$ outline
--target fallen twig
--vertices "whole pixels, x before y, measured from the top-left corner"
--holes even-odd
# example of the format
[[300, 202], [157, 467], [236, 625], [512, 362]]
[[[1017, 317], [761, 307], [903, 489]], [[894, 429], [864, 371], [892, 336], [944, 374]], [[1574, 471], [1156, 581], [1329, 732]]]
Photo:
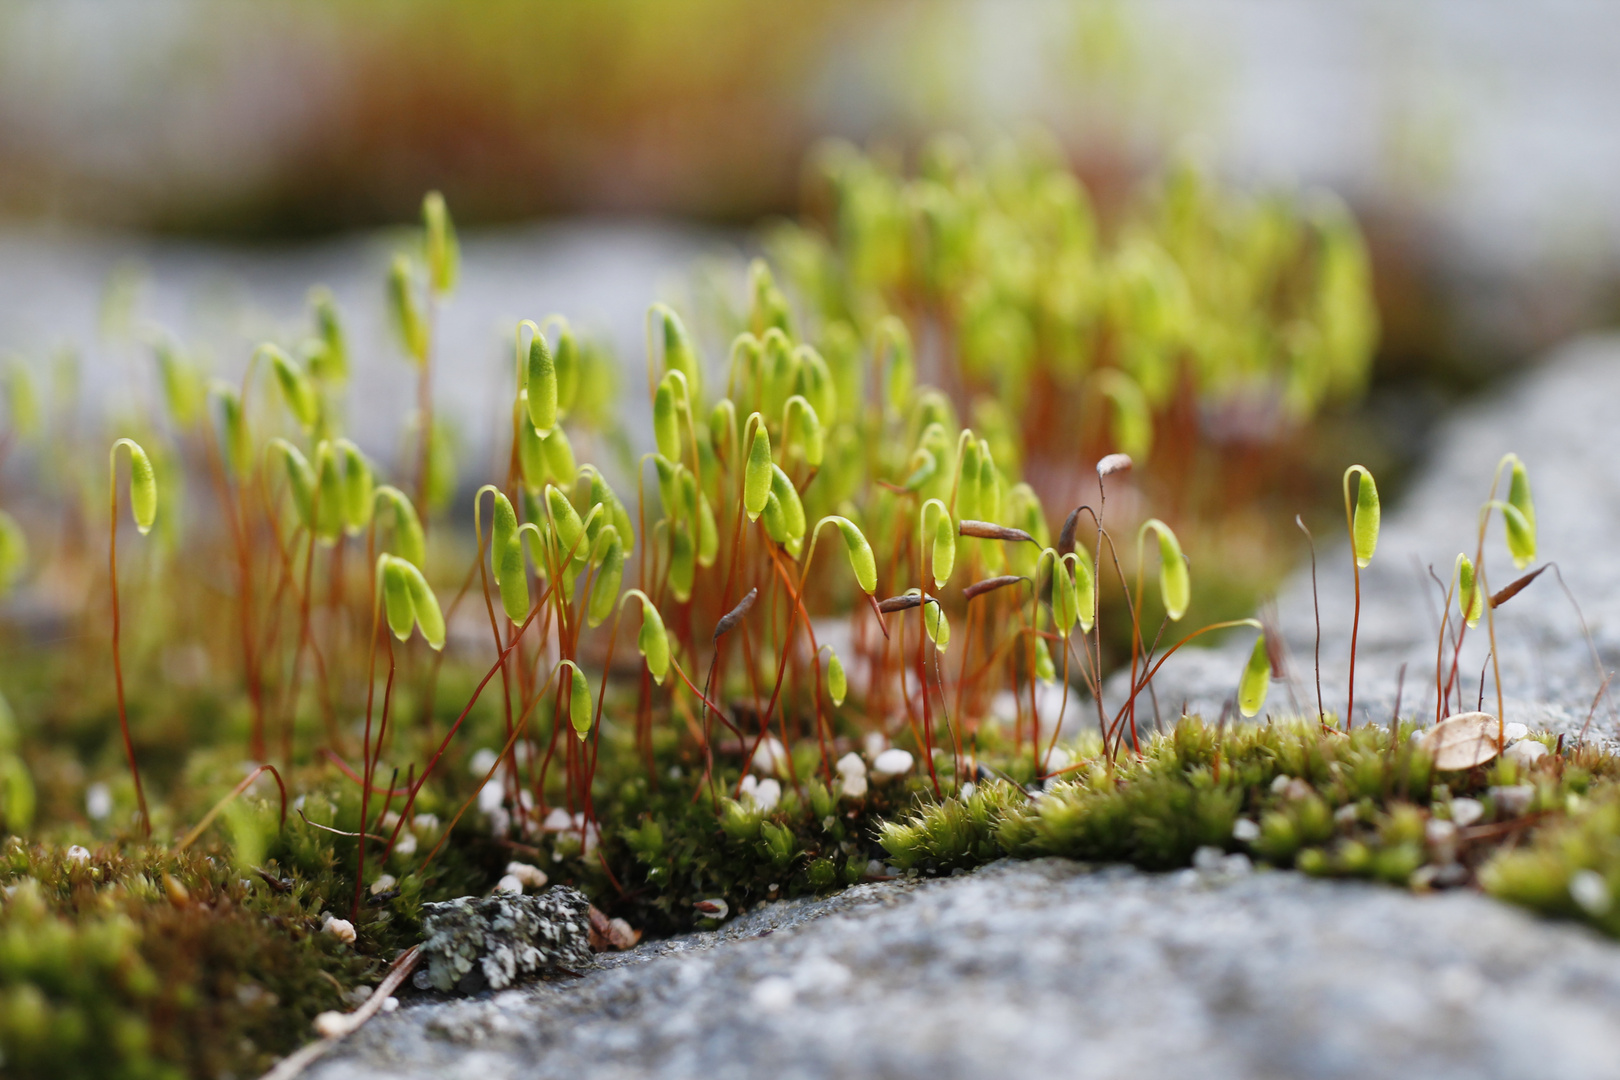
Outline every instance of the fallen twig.
[[394, 963], [387, 975], [363, 1004], [351, 1013], [343, 1014], [332, 1012], [322, 1013], [315, 1022], [323, 1037], [284, 1058], [260, 1080], [292, 1080], [344, 1038], [374, 1017], [413, 970], [420, 956], [421, 948], [419, 944], [406, 951]]

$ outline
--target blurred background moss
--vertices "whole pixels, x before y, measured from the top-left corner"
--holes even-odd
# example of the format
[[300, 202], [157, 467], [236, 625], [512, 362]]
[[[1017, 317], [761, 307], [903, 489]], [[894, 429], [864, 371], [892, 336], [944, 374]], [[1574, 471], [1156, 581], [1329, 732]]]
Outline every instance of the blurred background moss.
[[1257, 184], [1327, 183], [1348, 198], [1369, 234], [1382, 314], [1381, 378], [1417, 371], [1449, 388], [1466, 388], [1570, 331], [1611, 321], [1620, 211], [1605, 185], [1620, 159], [1620, 133], [1608, 122], [1620, 100], [1620, 20], [1612, 6], [1568, 0], [1533, 7], [1441, 0], [1412, 6], [1353, 0], [1291, 6], [1258, 0], [1035, 0], [881, 0], [767, 4], [736, 0], [491, 0], [471, 5], [439, 0], [14, 0], [0, 8], [0, 222], [263, 241], [331, 234], [409, 219], [423, 190], [442, 188], [461, 221], [473, 227], [562, 215], [653, 214], [735, 224], [794, 207], [807, 149], [827, 134], [909, 150], [941, 128], [981, 137], [1033, 119], [1052, 131], [1103, 208], [1166, 158], [1195, 145], [1223, 175]]

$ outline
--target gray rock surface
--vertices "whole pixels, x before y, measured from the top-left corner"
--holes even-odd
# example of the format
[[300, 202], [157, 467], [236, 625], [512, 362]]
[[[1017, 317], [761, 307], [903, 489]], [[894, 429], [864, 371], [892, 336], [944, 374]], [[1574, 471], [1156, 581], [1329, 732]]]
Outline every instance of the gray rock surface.
[[317, 1080], [693, 1077], [734, 1078], [1083, 1076], [1151, 1080], [1161, 1078], [1594, 1077], [1620, 1077], [1620, 950], [1576, 927], [1542, 922], [1480, 896], [1455, 893], [1418, 897], [1378, 886], [1321, 882], [1278, 871], [1211, 880], [1191, 871], [1161, 876], [1047, 860], [998, 863], [972, 875], [918, 884], [863, 885], [827, 900], [771, 904], [717, 931], [651, 944], [608, 958], [582, 977], [470, 1000], [414, 1005], [371, 1022], [313, 1072]]
[[[1507, 718], [1572, 734], [1582, 729], [1605, 673], [1620, 664], [1620, 480], [1620, 425], [1615, 422], [1614, 403], [1620, 400], [1620, 339], [1605, 337], [1572, 342], [1492, 396], [1449, 417], [1434, 438], [1435, 453], [1395, 506], [1385, 504], [1380, 542], [1373, 563], [1362, 572], [1362, 607], [1356, 679], [1356, 722], [1388, 723], [1403, 663], [1406, 667], [1402, 713], [1433, 717], [1436, 705], [1435, 672], [1440, 592], [1427, 570], [1449, 581], [1457, 554], [1476, 554], [1479, 510], [1500, 457], [1515, 451], [1528, 466], [1538, 518], [1539, 561], [1556, 563], [1594, 638], [1595, 658], [1570, 599], [1552, 569], [1495, 613]], [[1327, 711], [1343, 714], [1354, 592], [1346, 539], [1342, 530], [1317, 538], [1323, 692]], [[1245, 633], [1219, 649], [1186, 649], [1168, 661], [1154, 686], [1167, 712], [1188, 699], [1191, 709], [1213, 718], [1233, 693], [1253, 638]], [[1293, 659], [1290, 686], [1273, 686], [1270, 711], [1315, 710], [1314, 631], [1310, 569], [1305, 565], [1277, 597], [1278, 618]], [[1459, 673], [1467, 709], [1475, 708], [1488, 645], [1484, 620], [1466, 636]], [[1493, 593], [1519, 576], [1505, 550], [1500, 514], [1493, 515], [1486, 543], [1486, 570]], [[1617, 712], [1607, 695], [1593, 717], [1591, 734], [1613, 738]], [[1487, 671], [1484, 708], [1496, 712], [1494, 683]], [[1116, 680], [1111, 689], [1121, 698], [1127, 684]], [[1505, 476], [1497, 498], [1506, 498]]]

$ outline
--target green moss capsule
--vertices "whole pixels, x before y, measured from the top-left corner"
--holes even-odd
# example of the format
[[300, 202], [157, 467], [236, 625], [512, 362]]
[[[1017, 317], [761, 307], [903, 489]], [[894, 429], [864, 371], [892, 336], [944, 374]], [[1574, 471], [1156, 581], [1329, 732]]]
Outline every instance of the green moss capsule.
[[714, 511], [706, 493], [698, 493], [698, 539], [696, 560], [698, 565], [706, 568], [713, 565], [718, 555], [719, 547], [719, 534]]
[[547, 478], [553, 482], [561, 484], [571, 484], [577, 475], [577, 465], [571, 442], [562, 426], [558, 425], [541, 438], [542, 457]]
[[493, 550], [498, 588], [503, 610], [509, 619], [515, 623], [521, 623], [527, 616], [530, 605], [530, 598], [527, 568], [525, 564], [521, 539], [515, 531], [505, 543], [495, 545]]
[[538, 434], [542, 436], [550, 432], [556, 423], [558, 412], [558, 381], [555, 363], [543, 335], [536, 333], [531, 340], [527, 367], [526, 402], [529, 419]]
[[223, 381], [215, 380], [210, 387], [210, 395], [216, 403], [223, 455], [229, 472], [240, 481], [244, 479], [251, 473], [253, 458], [248, 430], [240, 396], [236, 389]]
[[736, 409], [730, 398], [722, 398], [711, 410], [708, 423], [710, 444], [711, 448], [718, 459], [729, 463], [735, 450], [736, 428]]
[[675, 380], [679, 372], [670, 372], [658, 383], [653, 400], [653, 423], [655, 446], [659, 454], [671, 462], [678, 462], [682, 458], [679, 434], [679, 422], [677, 396], [679, 388]]
[[305, 456], [298, 448], [280, 437], [270, 440], [268, 451], [281, 461], [287, 483], [299, 521], [306, 528], [313, 527], [314, 500], [317, 480], [314, 470]]
[[772, 465], [771, 492], [780, 501], [790, 552], [797, 554], [798, 546], [802, 542], [808, 524], [800, 496], [791, 481], [779, 466]]
[[695, 577], [696, 549], [692, 532], [687, 522], [677, 522], [670, 531], [670, 560], [668, 574], [668, 582], [672, 595], [680, 602], [684, 603], [690, 600]]
[[175, 425], [182, 429], [190, 428], [198, 417], [203, 396], [202, 383], [195, 368], [183, 357], [178, 346], [171, 340], [163, 337], [155, 346], [155, 355], [159, 370], [160, 383], [165, 401]]
[[1065, 635], [1070, 633], [1079, 617], [1079, 604], [1072, 576], [1067, 563], [1063, 558], [1053, 557], [1051, 571], [1050, 602], [1053, 619], [1056, 626]]
[[1536, 540], [1534, 527], [1529, 523], [1518, 509], [1510, 504], [1504, 504], [1502, 508], [1506, 530], [1507, 546], [1516, 567], [1521, 569], [1536, 558]]
[[582, 742], [587, 738], [593, 726], [594, 721], [589, 683], [584, 673], [573, 661], [564, 660], [561, 665], [567, 669], [566, 677], [569, 681], [569, 722], [577, 738]]
[[25, 534], [15, 518], [7, 512], [0, 510], [0, 597], [6, 595], [19, 579], [28, 563], [28, 547]]
[[1051, 682], [1057, 680], [1058, 674], [1046, 641], [1038, 638], [1035, 643], [1035, 673], [1038, 680], [1045, 682]]
[[957, 520], [984, 520], [983, 515], [979, 506], [981, 457], [980, 443], [969, 430], [964, 430], [959, 441], [960, 448], [955, 486], [955, 516]]
[[928, 598], [923, 605], [923, 620], [927, 635], [940, 653], [946, 652], [950, 639], [950, 625], [942, 607], [936, 599]]
[[1190, 578], [1179, 542], [1168, 526], [1158, 519], [1151, 519], [1142, 526], [1141, 535], [1151, 528], [1157, 534], [1160, 552], [1159, 579], [1162, 599], [1169, 617], [1172, 621], [1177, 621], [1185, 614], [1190, 601]]
[[310, 291], [310, 300], [318, 338], [321, 344], [318, 369], [312, 365], [311, 373], [328, 382], [342, 383], [347, 381], [349, 373], [349, 355], [347, 339], [333, 294], [326, 287], [318, 286]]
[[425, 567], [425, 534], [414, 506], [409, 498], [400, 490], [390, 485], [382, 485], [376, 488], [375, 502], [385, 507], [391, 512], [394, 553], [419, 568]]
[[840, 659], [835, 651], [828, 649], [829, 655], [825, 679], [827, 692], [834, 706], [841, 706], [845, 701], [847, 694], [847, 677]]
[[[1354, 557], [1358, 567], [1366, 569], [1374, 555], [1379, 535], [1381, 516], [1381, 507], [1375, 483], [1370, 472], [1360, 465], [1351, 465], [1344, 474], [1345, 498], [1350, 519], [1350, 529]], [[1353, 511], [1349, 507], [1351, 497], [1349, 487], [1352, 474], [1358, 475]]]
[[1059, 556], [1059, 560], [1065, 563], [1074, 587], [1074, 596], [1078, 621], [1083, 632], [1089, 633], [1094, 625], [1097, 604], [1095, 574], [1089, 553], [1083, 547]]
[[558, 324], [557, 341], [553, 356], [557, 380], [557, 399], [559, 418], [568, 416], [578, 398], [582, 377], [583, 360], [579, 343], [566, 319], [556, 316], [555, 320]]
[[756, 521], [765, 509], [767, 498], [771, 492], [772, 472], [772, 462], [770, 440], [762, 419], [755, 413], [756, 424], [744, 477], [744, 507], [750, 521]]
[[459, 271], [459, 246], [455, 230], [443, 196], [438, 191], [431, 191], [424, 198], [422, 209], [425, 254], [433, 290], [439, 294], [447, 294], [454, 289]]
[[762, 523], [768, 537], [776, 543], [784, 545], [789, 541], [789, 533], [785, 514], [779, 497], [774, 491], [768, 494], [762, 517]]
[[597, 567], [588, 602], [588, 624], [592, 627], [600, 625], [611, 613], [619, 598], [625, 560], [625, 551], [617, 530], [611, 523], [602, 527], [594, 541], [590, 562]]
[[671, 660], [670, 646], [665, 625], [657, 608], [646, 594], [638, 589], [631, 589], [624, 594], [620, 605], [634, 597], [641, 603], [642, 622], [637, 641], [638, 650], [645, 660], [649, 672], [657, 684], [662, 685], [667, 676]]
[[1258, 714], [1263, 707], [1269, 687], [1271, 671], [1264, 632], [1257, 637], [1240, 680], [1238, 695], [1239, 710], [1243, 716], [1252, 718]]
[[357, 446], [348, 439], [340, 439], [334, 444], [341, 458], [342, 468], [342, 487], [341, 500], [345, 529], [350, 536], [359, 535], [371, 522], [374, 509], [375, 484], [374, 473], [369, 463]]
[[342, 533], [345, 525], [345, 495], [340, 474], [338, 456], [332, 444], [324, 440], [317, 446], [315, 463], [316, 485], [313, 509], [316, 535], [325, 544], [334, 543]]
[[796, 448], [801, 452], [807, 465], [813, 468], [820, 468], [824, 455], [825, 441], [821, 422], [816, 410], [804, 396], [796, 394], [789, 397], [784, 408], [784, 454]]
[[696, 349], [683, 323], [673, 310], [666, 305], [659, 304], [653, 306], [659, 315], [662, 326], [665, 371], [679, 371], [685, 378], [689, 392], [695, 400], [701, 393], [701, 371]]
[[578, 513], [561, 490], [548, 484], [545, 490], [545, 501], [559, 545], [559, 554], [567, 558], [571, 550], [576, 558], [581, 558], [587, 553], [579, 546], [584, 534], [584, 525]]
[[910, 402], [915, 385], [916, 374], [910, 335], [904, 323], [896, 317], [888, 316], [879, 321], [874, 332], [873, 356], [882, 373], [885, 406], [896, 413], [904, 414]]
[[415, 566], [402, 560], [395, 560], [402, 566], [417, 624], [430, 647], [436, 651], [443, 649], [446, 639], [446, 624], [437, 598], [420, 570]]
[[407, 563], [395, 556], [384, 554], [379, 556], [378, 569], [381, 580], [381, 589], [386, 619], [391, 630], [400, 641], [409, 639], [415, 624], [415, 613], [410, 586], [405, 570]]
[[1475, 568], [1471, 560], [1465, 554], [1458, 554], [1456, 562], [1456, 593], [1459, 607], [1468, 627], [1474, 627], [1484, 612], [1484, 599], [1483, 592], [1477, 588]]
[[875, 594], [877, 586], [877, 570], [875, 556], [869, 543], [860, 528], [846, 517], [833, 515], [823, 519], [823, 523], [830, 522], [836, 526], [845, 542], [852, 570], [860, 588], [870, 595]]
[[838, 422], [838, 397], [832, 373], [827, 361], [816, 349], [807, 344], [801, 344], [795, 350], [798, 360], [798, 373], [797, 390], [814, 409], [822, 424], [830, 426]]
[[1000, 515], [1000, 476], [992, 457], [988, 441], [980, 440], [979, 447], [979, 465], [976, 479], [977, 487], [977, 515], [979, 519], [994, 522]]
[[923, 542], [931, 545], [931, 573], [937, 589], [943, 589], [954, 569], [957, 536], [955, 526], [943, 502], [938, 499], [928, 499], [922, 507], [920, 532]]
[[410, 260], [403, 254], [396, 256], [391, 265], [387, 283], [387, 296], [390, 318], [395, 332], [410, 359], [419, 366], [426, 364], [429, 344], [427, 326], [418, 306], [412, 279]]
[[267, 344], [260, 347], [260, 352], [267, 357], [284, 400], [297, 423], [306, 432], [313, 430], [319, 418], [319, 398], [305, 374], [285, 352], [274, 345]]
[[1098, 389], [1109, 401], [1112, 407], [1113, 434], [1116, 449], [1128, 455], [1138, 462], [1145, 460], [1152, 447], [1153, 427], [1151, 408], [1147, 398], [1136, 381], [1120, 370], [1110, 368], [1098, 373]]

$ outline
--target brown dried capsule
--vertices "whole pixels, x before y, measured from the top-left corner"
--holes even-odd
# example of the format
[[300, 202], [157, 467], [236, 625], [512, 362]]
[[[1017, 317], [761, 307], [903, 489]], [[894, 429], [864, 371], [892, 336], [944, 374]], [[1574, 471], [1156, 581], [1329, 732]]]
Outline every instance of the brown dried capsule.
[[921, 594], [911, 593], [885, 599], [878, 602], [878, 611], [887, 614], [906, 611], [921, 606], [924, 600]]
[[1027, 579], [1018, 575], [1005, 575], [979, 581], [964, 588], [963, 593], [965, 599], [970, 601], [979, 596]]
[[1114, 453], [1105, 456], [1099, 460], [1096, 466], [1096, 470], [1100, 478], [1131, 469], [1133, 465], [1133, 461], [1129, 455], [1122, 453]]
[[1067, 516], [1061, 531], [1055, 551], [1060, 555], [1068, 553], [1074, 549], [1079, 516], [1084, 507], [1077, 507]]
[[958, 531], [961, 536], [995, 540], [1034, 543], [1034, 538], [1024, 530], [976, 520], [961, 520]]
[[1545, 571], [1550, 564], [1544, 564], [1543, 566], [1515, 580], [1490, 597], [1490, 603], [1493, 608], [1498, 607], [1514, 597]]
[[757, 585], [749, 591], [734, 608], [725, 615], [717, 622], [713, 635], [712, 640], [716, 641], [722, 636], [735, 628], [748, 613], [757, 600], [758, 590]]

